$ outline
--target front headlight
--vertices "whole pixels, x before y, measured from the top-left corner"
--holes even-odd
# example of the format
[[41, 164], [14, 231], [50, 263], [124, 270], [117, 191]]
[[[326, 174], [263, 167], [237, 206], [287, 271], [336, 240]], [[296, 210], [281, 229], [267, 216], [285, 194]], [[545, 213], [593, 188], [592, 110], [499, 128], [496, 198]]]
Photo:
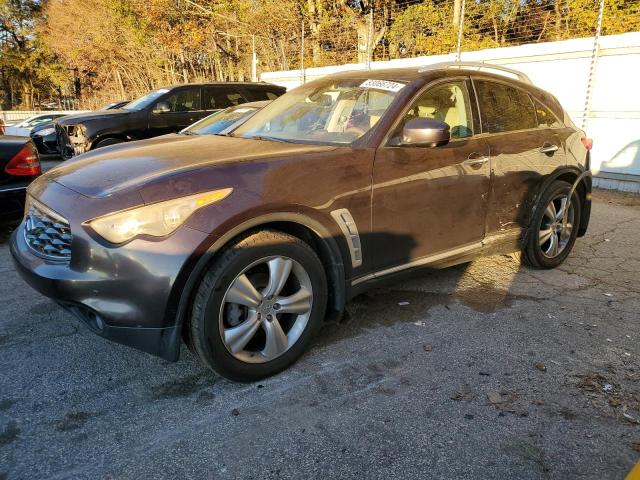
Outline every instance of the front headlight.
[[152, 204], [99, 217], [86, 223], [99, 235], [111, 243], [123, 243], [141, 235], [160, 237], [171, 234], [186, 221], [189, 216], [201, 207], [223, 200], [233, 192], [232, 187], [188, 196]]
[[46, 128], [42, 130], [38, 131], [33, 134], [33, 136], [43, 137], [55, 133], [55, 128], [51, 127], [52, 128]]

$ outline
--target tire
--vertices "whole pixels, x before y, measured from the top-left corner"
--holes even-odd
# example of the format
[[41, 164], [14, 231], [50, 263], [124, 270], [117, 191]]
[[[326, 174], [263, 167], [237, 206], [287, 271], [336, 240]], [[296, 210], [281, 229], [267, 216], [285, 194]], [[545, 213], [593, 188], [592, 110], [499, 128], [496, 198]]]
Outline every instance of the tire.
[[[283, 370], [296, 361], [307, 348], [323, 322], [327, 301], [327, 281], [322, 263], [312, 248], [297, 237], [276, 231], [264, 230], [248, 234], [223, 249], [204, 275], [195, 295], [189, 326], [190, 339], [197, 355], [205, 365], [220, 375], [235, 381], [250, 382], [266, 378]], [[246, 287], [246, 279], [253, 288]], [[300, 313], [290, 313], [290, 309]]]
[[[523, 261], [534, 268], [549, 269], [559, 266], [567, 257], [571, 251], [575, 242], [580, 224], [581, 204], [577, 191], [573, 192], [568, 213], [567, 225], [571, 226], [570, 230], [563, 229], [562, 216], [562, 207], [572, 186], [564, 181], [556, 180], [549, 186], [541, 196], [536, 206], [527, 237], [522, 257]], [[554, 240], [558, 249], [554, 250]], [[551, 219], [555, 211], [555, 220]], [[553, 201], [553, 210], [550, 209]]]
[[95, 149], [104, 147], [121, 143], [124, 143], [124, 140], [117, 138], [109, 137], [111, 138], [106, 138], [97, 142], [96, 145], [91, 149]]

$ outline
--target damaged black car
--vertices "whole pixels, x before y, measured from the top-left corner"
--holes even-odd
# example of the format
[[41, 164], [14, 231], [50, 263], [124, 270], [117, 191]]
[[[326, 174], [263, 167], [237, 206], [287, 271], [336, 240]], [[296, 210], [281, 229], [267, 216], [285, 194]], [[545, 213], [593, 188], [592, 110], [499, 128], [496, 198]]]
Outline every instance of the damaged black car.
[[121, 108], [75, 115], [65, 116], [54, 123], [58, 150], [64, 159], [98, 148], [128, 141], [145, 139], [179, 131], [199, 120], [219, 110], [252, 101], [272, 100], [285, 93], [286, 89], [279, 86], [263, 83], [220, 83], [216, 84], [189, 84], [157, 89], [125, 105]]

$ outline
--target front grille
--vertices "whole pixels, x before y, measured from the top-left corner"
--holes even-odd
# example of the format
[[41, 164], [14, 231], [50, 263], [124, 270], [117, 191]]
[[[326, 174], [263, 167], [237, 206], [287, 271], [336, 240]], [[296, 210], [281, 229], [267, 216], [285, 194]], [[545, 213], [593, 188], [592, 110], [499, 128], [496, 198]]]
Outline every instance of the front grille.
[[42, 205], [30, 199], [27, 214], [25, 218], [24, 233], [25, 239], [30, 248], [38, 255], [46, 258], [61, 261], [69, 261], [71, 254], [71, 247], [72, 235], [68, 222], [63, 218]]

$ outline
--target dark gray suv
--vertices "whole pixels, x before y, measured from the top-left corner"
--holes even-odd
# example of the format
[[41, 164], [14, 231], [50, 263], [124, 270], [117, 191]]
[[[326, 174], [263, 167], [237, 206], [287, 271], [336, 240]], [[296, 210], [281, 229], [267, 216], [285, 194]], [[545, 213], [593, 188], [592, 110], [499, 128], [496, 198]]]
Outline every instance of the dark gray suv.
[[348, 72], [310, 82], [276, 99], [227, 135], [170, 135], [127, 145], [116, 145], [83, 155], [46, 173], [30, 185], [27, 214], [10, 241], [16, 267], [28, 283], [79, 317], [97, 334], [171, 360], [177, 360], [182, 339], [206, 365], [230, 379], [249, 381], [277, 373], [295, 361], [309, 345], [325, 318], [339, 317], [349, 299], [385, 278], [420, 267], [441, 268], [499, 252], [523, 251], [523, 258], [536, 268], [552, 268], [565, 261], [578, 237], [586, 233], [590, 214], [589, 140], [572, 122], [555, 98], [516, 72], [464, 64], [444, 64], [426, 68]]

